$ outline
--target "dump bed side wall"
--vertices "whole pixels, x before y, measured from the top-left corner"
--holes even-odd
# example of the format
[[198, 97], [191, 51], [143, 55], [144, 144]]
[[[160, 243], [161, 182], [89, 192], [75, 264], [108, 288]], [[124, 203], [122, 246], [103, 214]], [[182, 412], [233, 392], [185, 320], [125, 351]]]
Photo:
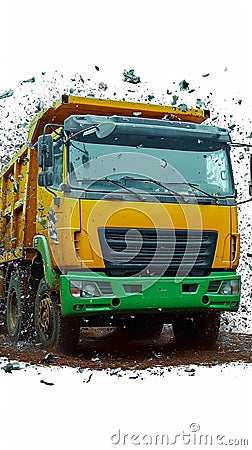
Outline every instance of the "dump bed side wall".
[[37, 173], [37, 151], [24, 146], [14, 157], [10, 164], [2, 171], [0, 181], [0, 207], [1, 211], [0, 224], [0, 236], [1, 246], [0, 263], [12, 260], [24, 256], [24, 250], [32, 246], [32, 238], [36, 231]]

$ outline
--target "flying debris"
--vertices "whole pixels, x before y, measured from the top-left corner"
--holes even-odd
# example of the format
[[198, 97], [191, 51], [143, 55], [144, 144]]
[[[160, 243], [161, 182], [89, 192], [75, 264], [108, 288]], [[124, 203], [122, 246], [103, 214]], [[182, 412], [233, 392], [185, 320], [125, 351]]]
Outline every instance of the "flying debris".
[[100, 82], [98, 87], [100, 91], [101, 90], [106, 91], [108, 89], [108, 85], [106, 83], [102, 82]]
[[202, 107], [204, 107], [205, 106], [204, 101], [200, 100], [202, 99], [197, 98], [196, 102], [197, 106]]
[[189, 87], [189, 83], [185, 80], [182, 80], [179, 84], [180, 90], [183, 91], [188, 91]]
[[172, 106], [176, 105], [179, 98], [177, 95], [173, 95], [173, 100], [171, 104]]
[[42, 379], [41, 378], [40, 383], [50, 386], [53, 386], [55, 384], [52, 382], [48, 382]]
[[187, 110], [188, 109], [186, 104], [180, 104], [179, 106], [178, 104], [178, 109], [182, 112], [186, 112]]
[[89, 383], [92, 377], [93, 373], [89, 374], [89, 377], [85, 380], [83, 380], [83, 383]]
[[8, 89], [10, 90], [5, 91], [1, 94], [0, 95], [0, 99], [2, 99], [12, 96], [14, 92], [12, 89]]
[[32, 78], [26, 79], [21, 81], [21, 83], [34, 83], [36, 79], [35, 79], [34, 75]]
[[134, 73], [134, 69], [132, 69], [127, 72], [128, 71], [124, 70], [123, 74], [124, 78], [123, 81], [135, 84], [137, 84], [141, 82], [140, 77], [135, 75]]

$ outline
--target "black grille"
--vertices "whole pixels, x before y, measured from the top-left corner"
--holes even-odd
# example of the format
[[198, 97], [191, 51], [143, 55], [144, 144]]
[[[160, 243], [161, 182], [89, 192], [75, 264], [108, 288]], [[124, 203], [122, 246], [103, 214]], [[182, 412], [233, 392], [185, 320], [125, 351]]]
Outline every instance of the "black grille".
[[129, 228], [100, 228], [98, 231], [102, 250], [106, 268], [136, 268], [141, 270], [149, 266], [154, 267], [165, 267], [170, 270], [177, 270], [180, 266], [199, 269], [210, 269], [212, 264], [217, 240], [217, 232], [213, 231], [185, 230], [127, 229]]
[[208, 292], [217, 292], [220, 286], [221, 282], [222, 281], [218, 281], [214, 280], [215, 281], [212, 281], [209, 283]]
[[96, 283], [98, 286], [102, 294], [113, 294], [113, 291], [110, 283], [108, 282], [96, 282]]

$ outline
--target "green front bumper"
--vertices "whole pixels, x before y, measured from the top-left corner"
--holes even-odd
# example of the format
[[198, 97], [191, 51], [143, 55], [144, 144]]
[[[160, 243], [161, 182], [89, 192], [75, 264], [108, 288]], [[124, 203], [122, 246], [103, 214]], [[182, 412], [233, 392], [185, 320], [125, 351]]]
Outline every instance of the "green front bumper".
[[[61, 303], [62, 315], [80, 315], [84, 316], [98, 314], [110, 314], [151, 313], [160, 312], [167, 314], [174, 312], [187, 311], [202, 311], [212, 309], [216, 309], [226, 311], [237, 311], [240, 299], [240, 286], [237, 293], [230, 295], [220, 293], [222, 283], [231, 280], [239, 280], [240, 285], [240, 276], [235, 274], [235, 272], [213, 272], [207, 277], [193, 277], [181, 278], [163, 277], [159, 278], [143, 277], [108, 277], [103, 274], [91, 272], [68, 272], [67, 275], [60, 275]], [[70, 290], [70, 281], [73, 283], [82, 281], [90, 283], [95, 286], [96, 292], [96, 297], [91, 297], [82, 293], [80, 297], [72, 297]]]

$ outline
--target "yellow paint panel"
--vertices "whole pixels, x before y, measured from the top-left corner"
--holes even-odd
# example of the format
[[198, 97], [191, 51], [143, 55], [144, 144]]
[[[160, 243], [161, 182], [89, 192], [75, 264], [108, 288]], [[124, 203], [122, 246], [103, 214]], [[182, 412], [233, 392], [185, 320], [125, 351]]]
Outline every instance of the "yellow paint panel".
[[167, 229], [183, 229], [206, 230], [218, 232], [218, 238], [215, 256], [213, 264], [213, 268], [225, 269], [230, 268], [230, 234], [237, 233], [236, 224], [231, 231], [230, 211], [230, 207], [217, 205], [189, 205], [150, 203], [128, 202], [88, 201], [81, 200], [81, 216], [82, 228], [90, 238], [85, 240], [85, 250], [83, 249], [81, 254], [84, 255], [86, 250], [87, 254], [92, 250], [88, 249], [89, 241], [92, 248], [93, 259], [85, 262], [89, 267], [104, 267], [100, 245], [97, 230], [101, 227], [148, 228]]

